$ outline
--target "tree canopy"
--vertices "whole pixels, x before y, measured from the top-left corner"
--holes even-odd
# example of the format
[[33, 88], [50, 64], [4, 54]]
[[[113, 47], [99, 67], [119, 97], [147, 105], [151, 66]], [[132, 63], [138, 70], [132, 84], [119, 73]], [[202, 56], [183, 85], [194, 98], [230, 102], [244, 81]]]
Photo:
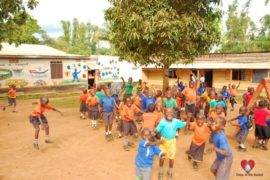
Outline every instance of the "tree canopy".
[[[192, 0], [188, 1], [184, 0], [124, 0], [109, 0], [112, 6], [105, 11], [105, 18], [111, 24], [110, 29], [110, 41], [115, 47], [117, 53], [120, 57], [139, 64], [144, 65], [154, 64], [168, 69], [170, 65], [174, 63], [189, 63], [198, 55], [208, 52], [213, 45], [219, 42], [220, 36], [220, 25], [221, 12], [217, 9], [215, 5], [219, 4], [221, 0]], [[166, 81], [164, 87], [168, 85]]]
[[[26, 27], [27, 26], [23, 26], [27, 21], [28, 23], [33, 25], [37, 22], [35, 22], [33, 20], [26, 10], [26, 8], [33, 9], [36, 7], [38, 2], [35, 0], [31, 0], [25, 1], [21, 0], [1, 0], [0, 3], [0, 11], [1, 9], [0, 18], [0, 50], [1, 48], [1, 42], [15, 43], [17, 45], [21, 43], [25, 42], [25, 37], [23, 38], [21, 37], [21, 33], [23, 33]], [[29, 38], [33, 40], [31, 34], [33, 35], [34, 32], [29, 32], [30, 37]], [[26, 7], [24, 4], [26, 2]]]

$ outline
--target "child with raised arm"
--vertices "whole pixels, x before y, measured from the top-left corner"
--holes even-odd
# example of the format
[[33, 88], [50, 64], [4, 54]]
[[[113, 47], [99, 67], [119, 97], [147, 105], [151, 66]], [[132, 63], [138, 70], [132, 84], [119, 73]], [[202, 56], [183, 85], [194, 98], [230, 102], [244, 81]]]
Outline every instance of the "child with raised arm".
[[[236, 132], [236, 137], [237, 141], [239, 144], [238, 149], [241, 151], [246, 151], [245, 142], [249, 132], [249, 129], [247, 125], [248, 122], [247, 109], [245, 106], [241, 106], [239, 110], [239, 115], [236, 117], [229, 120], [229, 121], [231, 124], [231, 125], [239, 127], [239, 129], [237, 133]], [[236, 123], [232, 122], [234, 121], [237, 120], [237, 122]]]
[[86, 101], [88, 97], [87, 92], [87, 90], [85, 89], [80, 96], [80, 118], [82, 119], [86, 119], [86, 115], [87, 109]]
[[235, 99], [237, 91], [240, 85], [240, 81], [237, 86], [234, 84], [231, 85], [231, 82], [229, 85], [230, 94], [231, 96], [230, 97], [231, 111], [234, 111], [234, 105], [237, 104], [236, 100]]
[[205, 122], [205, 118], [203, 114], [199, 113], [196, 116], [196, 121], [189, 124], [188, 126], [189, 130], [190, 130], [194, 131], [192, 141], [190, 147], [188, 151], [186, 151], [187, 154], [189, 159], [192, 159], [193, 163], [193, 167], [196, 171], [198, 168], [198, 164], [203, 161], [203, 157], [205, 146], [205, 144], [209, 137], [210, 133], [210, 128], [208, 124], [206, 123]]
[[47, 119], [44, 114], [45, 111], [48, 110], [52, 110], [58, 112], [62, 115], [63, 115], [62, 112], [61, 112], [53, 107], [54, 106], [49, 105], [49, 98], [45, 96], [44, 96], [40, 98], [40, 104], [35, 107], [31, 113], [29, 117], [30, 122], [33, 126], [35, 129], [35, 131], [33, 147], [38, 150], [39, 148], [38, 140], [40, 128], [39, 126], [42, 125], [45, 129], [45, 143], [52, 143], [49, 138], [49, 127]]
[[158, 156], [161, 158], [163, 158], [165, 154], [160, 150], [158, 146], [164, 142], [158, 140], [152, 141], [151, 131], [148, 129], [143, 129], [141, 135], [142, 138], [139, 143], [138, 152], [136, 156], [135, 164], [136, 170], [136, 180], [150, 180], [151, 173], [152, 167], [154, 160], [154, 156]]
[[[169, 168], [168, 173], [167, 171], [170, 180], [171, 180], [173, 176], [173, 172], [174, 160], [176, 152], [176, 138], [175, 138], [177, 131], [177, 129], [186, 127], [186, 122], [184, 122], [175, 118], [173, 118], [173, 109], [168, 107], [165, 111], [165, 118], [162, 119], [158, 125], [156, 129], [161, 135], [161, 140], [165, 141], [164, 142], [164, 143], [160, 145], [160, 149], [166, 154], [165, 158], [170, 160], [169, 161]], [[163, 180], [163, 171], [164, 159], [160, 159], [159, 178], [159, 180]]]
[[232, 152], [229, 146], [224, 130], [226, 123], [226, 121], [224, 117], [219, 117], [211, 124], [211, 129], [213, 133], [213, 141], [214, 145], [213, 149], [216, 153], [216, 158], [211, 167], [211, 171], [214, 175], [216, 180], [228, 180], [230, 179], [230, 175], [231, 167], [233, 161], [233, 157]]
[[88, 118], [91, 119], [92, 123], [92, 128], [97, 128], [97, 121], [99, 117], [98, 105], [99, 101], [98, 97], [97, 97], [94, 89], [90, 89], [89, 93], [89, 97], [87, 98], [86, 103], [88, 111]]
[[13, 84], [8, 92], [8, 105], [4, 106], [3, 106], [2, 110], [5, 111], [8, 106], [12, 106], [13, 104], [13, 111], [11, 112], [16, 112], [16, 86], [14, 85]]

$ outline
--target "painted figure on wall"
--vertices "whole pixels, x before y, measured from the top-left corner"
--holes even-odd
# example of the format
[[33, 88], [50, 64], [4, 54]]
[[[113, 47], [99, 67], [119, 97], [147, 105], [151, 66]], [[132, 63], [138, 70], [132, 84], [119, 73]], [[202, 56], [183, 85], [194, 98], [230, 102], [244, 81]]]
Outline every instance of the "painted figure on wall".
[[73, 82], [77, 81], [78, 83], [79, 81], [78, 75], [79, 75], [81, 71], [78, 71], [77, 68], [75, 68], [73, 73], [72, 74], [73, 78]]

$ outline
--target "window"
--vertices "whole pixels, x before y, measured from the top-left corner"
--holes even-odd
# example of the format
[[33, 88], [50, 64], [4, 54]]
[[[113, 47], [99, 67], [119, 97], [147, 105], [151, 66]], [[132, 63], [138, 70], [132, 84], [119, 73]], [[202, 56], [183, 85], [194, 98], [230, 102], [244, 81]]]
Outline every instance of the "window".
[[50, 62], [51, 72], [51, 79], [59, 79], [63, 78], [63, 68], [62, 61], [52, 61]]
[[175, 69], [171, 69], [173, 70], [169, 70], [169, 74], [168, 77], [171, 78], [177, 78], [176, 71]]
[[262, 78], [268, 77], [268, 70], [264, 69], [266, 70], [253, 70], [253, 77], [252, 80], [253, 78], [252, 82], [254, 83], [258, 83]]
[[245, 71], [243, 70], [232, 70], [232, 80], [240, 80], [244, 81], [245, 79]]

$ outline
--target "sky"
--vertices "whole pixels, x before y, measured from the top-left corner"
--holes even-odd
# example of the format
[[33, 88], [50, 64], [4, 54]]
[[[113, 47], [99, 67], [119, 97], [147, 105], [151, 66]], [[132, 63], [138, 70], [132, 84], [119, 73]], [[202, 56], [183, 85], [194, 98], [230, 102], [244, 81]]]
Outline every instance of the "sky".
[[[72, 20], [73, 18], [77, 18], [81, 21], [88, 22], [90, 21], [91, 23], [96, 25], [101, 26], [105, 23], [104, 16], [104, 10], [111, 6], [107, 0], [39, 0], [39, 4], [37, 8], [30, 12], [38, 21], [40, 26], [52, 37], [57, 37], [63, 34], [60, 23], [61, 20]], [[252, 0], [250, 8], [250, 16], [254, 22], [258, 25], [259, 24], [259, 20], [262, 16], [266, 14], [270, 14], [270, 2], [266, 7], [264, 3], [266, 0]], [[222, 9], [224, 13], [223, 21], [224, 23], [227, 16], [226, 12], [229, 4], [233, 3], [233, 0], [223, 0], [222, 5]], [[239, 0], [240, 4], [240, 8], [247, 0]]]

